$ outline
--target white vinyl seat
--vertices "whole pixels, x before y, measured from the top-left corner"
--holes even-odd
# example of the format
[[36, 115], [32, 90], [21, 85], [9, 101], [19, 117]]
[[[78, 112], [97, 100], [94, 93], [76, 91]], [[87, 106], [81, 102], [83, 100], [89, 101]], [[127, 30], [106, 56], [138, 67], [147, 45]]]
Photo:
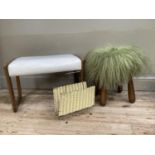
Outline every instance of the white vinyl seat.
[[72, 54], [63, 54], [61, 55], [55, 55], [43, 56], [39, 56], [21, 57], [17, 58], [8, 65], [8, 68], [9, 76], [13, 76], [28, 75], [43, 74], [50, 73], [63, 72], [70, 71], [74, 71], [81, 70], [82, 66], [81, 59], [76, 56]]
[[[5, 65], [4, 66], [4, 71], [6, 78], [7, 83], [11, 101], [12, 103], [12, 107], [14, 112], [17, 112], [18, 108], [19, 105], [22, 98], [22, 89], [20, 80], [20, 76], [25, 75], [29, 75], [46, 74], [62, 72], [74, 72], [74, 78], [75, 82], [79, 81], [83, 81], [84, 70], [83, 69], [83, 64], [82, 60], [78, 57], [72, 54], [63, 54], [59, 55], [39, 56], [20, 57], [13, 60], [12, 62]], [[15, 77], [16, 81], [17, 89], [18, 96], [16, 97], [14, 92], [12, 78], [10, 77]], [[77, 77], [78, 74], [79, 77]]]

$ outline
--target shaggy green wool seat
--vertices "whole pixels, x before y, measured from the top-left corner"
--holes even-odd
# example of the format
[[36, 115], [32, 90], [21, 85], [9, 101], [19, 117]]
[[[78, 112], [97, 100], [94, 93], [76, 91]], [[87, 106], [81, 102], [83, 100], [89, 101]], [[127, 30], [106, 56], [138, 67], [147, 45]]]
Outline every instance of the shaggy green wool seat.
[[130, 78], [136, 75], [142, 71], [146, 64], [146, 59], [145, 57], [139, 48], [130, 46], [124, 46], [120, 47], [108, 47], [91, 50], [86, 57], [85, 66], [86, 80], [90, 83], [98, 83], [99, 87], [104, 87], [108, 89], [111, 88], [116, 88], [117, 86], [129, 81]]

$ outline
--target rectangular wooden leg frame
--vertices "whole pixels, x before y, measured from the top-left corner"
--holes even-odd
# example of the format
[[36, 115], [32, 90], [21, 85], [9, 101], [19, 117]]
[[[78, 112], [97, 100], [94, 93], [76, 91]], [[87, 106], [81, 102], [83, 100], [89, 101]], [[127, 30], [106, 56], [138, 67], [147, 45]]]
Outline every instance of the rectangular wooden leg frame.
[[20, 80], [19, 76], [16, 76], [17, 89], [18, 95], [17, 100], [14, 93], [12, 80], [10, 76], [9, 77], [8, 66], [7, 64], [4, 68], [4, 72], [6, 77], [6, 81], [7, 83], [10, 96], [12, 104], [12, 108], [14, 112], [17, 112], [18, 108], [18, 106], [22, 98], [22, 93]]
[[[21, 77], [17, 76], [16, 77], [17, 91], [18, 95], [17, 99], [16, 99], [13, 87], [13, 85], [11, 77], [9, 76], [8, 67], [9, 63], [5, 66], [4, 67], [4, 71], [6, 79], [6, 81], [7, 83], [10, 96], [12, 105], [12, 108], [14, 112], [17, 112], [18, 108], [19, 103], [20, 104], [22, 97], [22, 90], [21, 85], [20, 78]], [[79, 81], [80, 81], [82, 82], [84, 78], [83, 75], [84, 77], [83, 62], [82, 64], [82, 68], [80, 72], [80, 76]]]

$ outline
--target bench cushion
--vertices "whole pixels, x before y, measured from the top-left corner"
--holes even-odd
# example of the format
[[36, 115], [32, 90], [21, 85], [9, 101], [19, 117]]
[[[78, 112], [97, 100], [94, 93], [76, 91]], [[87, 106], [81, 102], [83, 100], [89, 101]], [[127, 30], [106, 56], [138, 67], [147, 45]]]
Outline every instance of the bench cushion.
[[72, 54], [64, 54], [62, 55], [58, 55], [40, 56], [22, 57], [17, 58], [9, 64], [8, 68], [9, 74], [10, 76], [27, 75], [41, 74], [50, 73], [63, 72], [68, 71], [72, 71], [81, 70], [81, 59], [76, 56]]

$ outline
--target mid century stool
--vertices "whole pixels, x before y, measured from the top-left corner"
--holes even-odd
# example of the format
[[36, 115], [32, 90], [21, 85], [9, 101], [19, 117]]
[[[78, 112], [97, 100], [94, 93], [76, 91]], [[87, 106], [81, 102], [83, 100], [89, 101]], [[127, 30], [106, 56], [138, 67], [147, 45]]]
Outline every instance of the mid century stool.
[[146, 58], [137, 47], [127, 46], [114, 47], [108, 46], [109, 47], [95, 49], [89, 52], [87, 56], [85, 61], [86, 77], [87, 81], [91, 82], [96, 84], [96, 85], [100, 90], [101, 95], [100, 100], [101, 105], [105, 105], [107, 100], [107, 91], [110, 89], [116, 89], [117, 87], [117, 91], [120, 92], [122, 91], [122, 84], [127, 83], [128, 83], [128, 98], [130, 103], [134, 103], [135, 101], [135, 93], [133, 81], [132, 77], [141, 72], [144, 67], [146, 63]]
[[[20, 103], [22, 96], [22, 92], [20, 80], [20, 76], [27, 75], [47, 74], [51, 73], [66, 72], [75, 72], [75, 73], [79, 72], [80, 74], [80, 81], [83, 81], [83, 67], [82, 62], [80, 58], [72, 54], [64, 54], [60, 55], [56, 55], [42, 56], [20, 57], [15, 59], [6, 65], [4, 66], [4, 70], [7, 82], [9, 92], [12, 104], [13, 111], [16, 112], [17, 112], [19, 103]], [[16, 77], [17, 89], [18, 94], [18, 98], [16, 100], [15, 96], [12, 82], [11, 77]]]

